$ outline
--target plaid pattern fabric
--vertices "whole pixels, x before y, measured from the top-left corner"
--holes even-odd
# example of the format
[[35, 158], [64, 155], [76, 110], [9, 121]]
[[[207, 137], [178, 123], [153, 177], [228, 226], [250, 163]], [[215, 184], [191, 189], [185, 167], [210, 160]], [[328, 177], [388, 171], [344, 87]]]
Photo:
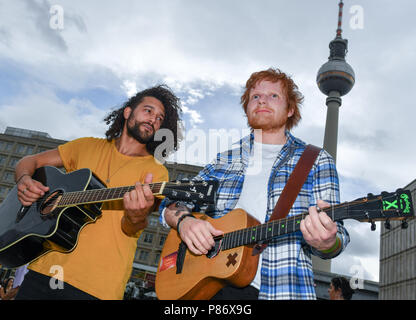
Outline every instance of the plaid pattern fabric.
[[[343, 224], [337, 222], [338, 230], [337, 236], [341, 239], [342, 250], [333, 255], [326, 255], [309, 246], [305, 241], [300, 231], [290, 234], [274, 238], [263, 252], [263, 260], [261, 268], [261, 283], [259, 299], [316, 299], [313, 276], [311, 254], [327, 259], [333, 258], [345, 249], [349, 241], [349, 235]], [[219, 185], [215, 208], [206, 208], [205, 213], [215, 218], [221, 217], [234, 209], [240, 196], [253, 145], [254, 135], [250, 134], [234, 144], [234, 148], [217, 155], [216, 159], [206, 166], [193, 180], [219, 180]], [[292, 216], [306, 212], [310, 206], [315, 206], [318, 199], [324, 200], [332, 205], [339, 203], [339, 194], [338, 177], [333, 159], [325, 150], [321, 150], [288, 216]], [[263, 223], [268, 221], [283, 189], [288, 179], [306, 146], [304, 142], [296, 138], [287, 131], [286, 133], [287, 141], [278, 155], [272, 168], [267, 189], [268, 195], [267, 214]], [[165, 199], [160, 207], [161, 214], [165, 206]], [[195, 208], [196, 212], [202, 208]]]

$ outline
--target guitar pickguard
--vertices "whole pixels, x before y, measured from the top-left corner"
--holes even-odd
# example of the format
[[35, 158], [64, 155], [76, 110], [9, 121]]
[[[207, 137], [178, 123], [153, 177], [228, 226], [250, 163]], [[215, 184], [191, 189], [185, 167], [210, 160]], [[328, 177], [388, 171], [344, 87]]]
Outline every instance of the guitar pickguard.
[[222, 238], [220, 239], [215, 240], [215, 244], [214, 247], [211, 248], [206, 255], [209, 259], [216, 257], [219, 253], [221, 250]]

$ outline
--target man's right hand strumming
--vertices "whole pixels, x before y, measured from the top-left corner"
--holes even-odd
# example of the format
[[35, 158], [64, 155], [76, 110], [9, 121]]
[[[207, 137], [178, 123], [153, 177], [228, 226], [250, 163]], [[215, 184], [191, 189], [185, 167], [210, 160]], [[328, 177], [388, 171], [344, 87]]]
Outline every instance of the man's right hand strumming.
[[[208, 252], [215, 244], [213, 236], [218, 236], [223, 234], [222, 230], [215, 229], [209, 222], [188, 216], [181, 219], [178, 232], [181, 238], [186, 244], [189, 250], [193, 253], [197, 255], [207, 254]], [[165, 220], [171, 227], [176, 229], [177, 224], [180, 218], [184, 215], [190, 214], [190, 210], [185, 206], [181, 206], [180, 203], [174, 203], [165, 208]]]
[[45, 186], [41, 183], [39, 181], [33, 180], [29, 174], [23, 174], [18, 180], [17, 186], [18, 192], [18, 198], [21, 203], [25, 206], [29, 206], [30, 205], [44, 195], [49, 189], [49, 187]]
[[24, 206], [28, 206], [35, 202], [47, 192], [50, 188], [37, 181], [32, 179], [32, 176], [36, 169], [46, 165], [58, 167], [63, 167], [63, 162], [57, 149], [52, 149], [33, 155], [26, 156], [17, 163], [15, 171], [15, 176], [18, 192], [18, 199]]

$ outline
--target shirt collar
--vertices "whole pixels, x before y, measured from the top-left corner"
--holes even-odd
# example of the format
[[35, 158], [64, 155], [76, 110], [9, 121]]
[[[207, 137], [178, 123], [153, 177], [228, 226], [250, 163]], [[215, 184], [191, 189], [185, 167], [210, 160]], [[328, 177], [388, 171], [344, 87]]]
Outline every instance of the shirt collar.
[[[239, 146], [242, 157], [242, 161], [245, 163], [248, 161], [249, 157], [253, 150], [254, 140], [254, 134], [253, 129], [250, 134], [244, 137], [234, 144]], [[285, 132], [286, 140], [286, 142], [282, 148], [281, 152], [289, 150], [294, 144], [300, 143], [287, 129]]]

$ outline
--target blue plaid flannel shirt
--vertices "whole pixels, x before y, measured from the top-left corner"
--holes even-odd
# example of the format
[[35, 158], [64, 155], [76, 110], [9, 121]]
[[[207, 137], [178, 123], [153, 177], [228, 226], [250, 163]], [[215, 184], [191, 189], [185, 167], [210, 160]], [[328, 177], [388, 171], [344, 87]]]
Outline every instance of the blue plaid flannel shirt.
[[[342, 222], [337, 222], [338, 231], [337, 235], [341, 241], [341, 250], [335, 254], [325, 254], [313, 248], [306, 243], [300, 231], [272, 239], [262, 254], [263, 258], [261, 269], [261, 283], [259, 299], [316, 299], [312, 266], [311, 253], [323, 259], [329, 259], [333, 258], [343, 251], [349, 242], [349, 235]], [[221, 217], [234, 209], [241, 194], [244, 178], [253, 144], [254, 135], [250, 134], [234, 144], [232, 149], [218, 154], [215, 160], [206, 166], [193, 180], [218, 180], [219, 184], [215, 208], [208, 209], [205, 213], [215, 218]], [[316, 206], [317, 200], [321, 199], [332, 205], [339, 204], [339, 185], [337, 173], [333, 159], [325, 150], [321, 150], [288, 216], [292, 216], [307, 212], [310, 206]], [[304, 142], [286, 131], [287, 141], [277, 156], [272, 169], [267, 189], [268, 195], [267, 214], [263, 223], [268, 221], [283, 189], [288, 179], [306, 146]], [[164, 222], [162, 214], [166, 204], [166, 198], [160, 206], [160, 223]], [[193, 210], [198, 212], [200, 207]]]

